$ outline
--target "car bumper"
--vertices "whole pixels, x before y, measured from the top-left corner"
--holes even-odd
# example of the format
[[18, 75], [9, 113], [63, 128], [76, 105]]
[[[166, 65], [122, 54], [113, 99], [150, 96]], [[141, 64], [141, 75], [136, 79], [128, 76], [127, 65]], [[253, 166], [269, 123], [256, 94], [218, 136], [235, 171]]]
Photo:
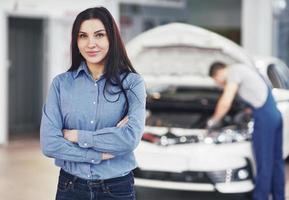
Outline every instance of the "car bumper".
[[254, 186], [252, 181], [250, 180], [231, 183], [219, 183], [215, 185], [214, 184], [204, 183], [193, 183], [177, 182], [169, 181], [151, 180], [139, 178], [135, 178], [135, 185], [137, 186], [149, 188], [169, 189], [172, 190], [193, 191], [208, 192], [212, 192], [217, 191], [221, 193], [245, 193], [250, 192], [253, 190]]
[[248, 158], [254, 167], [254, 162], [252, 150], [251, 142], [247, 142], [227, 144], [217, 145], [198, 144], [176, 145], [171, 146], [167, 147], [161, 147], [157, 145], [145, 142], [141, 142], [135, 153], [138, 165], [141, 169], [159, 171], [180, 172], [189, 170], [190, 171], [215, 171], [227, 169], [236, 169], [244, 166], [247, 164], [244, 158]]
[[246, 165], [242, 167], [238, 168], [234, 168], [222, 170], [206, 171], [183, 171], [181, 172], [163, 171], [146, 170], [138, 168], [134, 169], [135, 182], [137, 186], [147, 187], [152, 188], [157, 188], [178, 190], [199, 191], [217, 191], [221, 193], [245, 193], [249, 192], [253, 190], [254, 186], [252, 179], [253, 179], [252, 165], [249, 159], [245, 159], [246, 161]]

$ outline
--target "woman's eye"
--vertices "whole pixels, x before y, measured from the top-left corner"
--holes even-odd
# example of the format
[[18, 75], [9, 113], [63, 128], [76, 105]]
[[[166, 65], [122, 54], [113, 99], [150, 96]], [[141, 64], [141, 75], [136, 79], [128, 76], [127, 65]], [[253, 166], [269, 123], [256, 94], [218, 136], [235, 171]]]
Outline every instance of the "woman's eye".
[[100, 38], [104, 37], [104, 34], [102, 33], [97, 34], [95, 36], [96, 38]]
[[87, 36], [85, 34], [81, 34], [80, 33], [79, 38], [85, 38]]

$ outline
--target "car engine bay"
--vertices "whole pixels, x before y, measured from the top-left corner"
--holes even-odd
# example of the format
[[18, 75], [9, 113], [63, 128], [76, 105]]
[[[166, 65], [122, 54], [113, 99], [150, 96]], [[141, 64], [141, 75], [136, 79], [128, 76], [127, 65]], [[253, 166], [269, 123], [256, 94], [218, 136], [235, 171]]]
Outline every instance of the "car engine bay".
[[[200, 130], [206, 129], [207, 120], [211, 117], [215, 109], [218, 100], [222, 92], [219, 88], [205, 88], [186, 86], [167, 85], [165, 86], [151, 88], [148, 90], [147, 105], [147, 111], [146, 126], [155, 127], [167, 127], [168, 129], [167, 133], [163, 135], [166, 138], [173, 138], [175, 144], [181, 144], [181, 138], [175, 135], [171, 130], [172, 128], [176, 128]], [[230, 111], [218, 125], [216, 128], [206, 131], [206, 135], [202, 138], [196, 138], [192, 136], [186, 136], [182, 138], [183, 143], [190, 143], [203, 141], [207, 143], [223, 143], [243, 141], [251, 139], [251, 135], [253, 131], [253, 122], [249, 106], [244, 103], [237, 97], [234, 101]], [[143, 138], [153, 138], [153, 132], [152, 135], [145, 134]]]

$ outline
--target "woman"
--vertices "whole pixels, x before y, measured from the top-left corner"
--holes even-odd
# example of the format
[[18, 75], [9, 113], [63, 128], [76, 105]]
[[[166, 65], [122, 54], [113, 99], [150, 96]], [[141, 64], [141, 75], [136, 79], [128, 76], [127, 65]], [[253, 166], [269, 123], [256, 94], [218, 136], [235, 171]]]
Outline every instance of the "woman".
[[146, 95], [144, 82], [132, 66], [128, 58], [116, 24], [108, 10], [102, 7], [88, 8], [79, 14], [75, 19], [72, 30], [71, 52], [72, 64], [68, 71], [55, 77], [52, 83], [43, 112], [41, 124], [41, 145], [43, 153], [49, 157], [55, 158], [55, 164], [61, 168], [56, 196], [57, 200], [67, 199], [74, 200], [98, 199], [102, 200], [111, 199], [135, 199], [135, 194], [133, 186], [134, 182], [132, 171], [136, 166], [136, 162], [133, 151], [137, 146], [141, 138], [145, 122], [145, 101]]

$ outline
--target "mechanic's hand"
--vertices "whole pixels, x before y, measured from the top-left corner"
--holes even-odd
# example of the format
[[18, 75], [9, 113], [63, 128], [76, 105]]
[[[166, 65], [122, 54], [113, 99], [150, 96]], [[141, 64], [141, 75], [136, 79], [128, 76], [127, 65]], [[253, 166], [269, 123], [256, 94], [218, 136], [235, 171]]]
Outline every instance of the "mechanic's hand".
[[126, 124], [127, 124], [129, 120], [127, 115], [126, 117], [124, 117], [119, 123], [118, 121], [117, 127], [122, 127]]
[[221, 126], [221, 121], [219, 120], [217, 120], [213, 118], [209, 118], [209, 119], [206, 124], [206, 129], [210, 130], [218, 128]]
[[111, 154], [107, 153], [102, 153], [102, 160], [108, 160], [113, 158], [115, 157]]

